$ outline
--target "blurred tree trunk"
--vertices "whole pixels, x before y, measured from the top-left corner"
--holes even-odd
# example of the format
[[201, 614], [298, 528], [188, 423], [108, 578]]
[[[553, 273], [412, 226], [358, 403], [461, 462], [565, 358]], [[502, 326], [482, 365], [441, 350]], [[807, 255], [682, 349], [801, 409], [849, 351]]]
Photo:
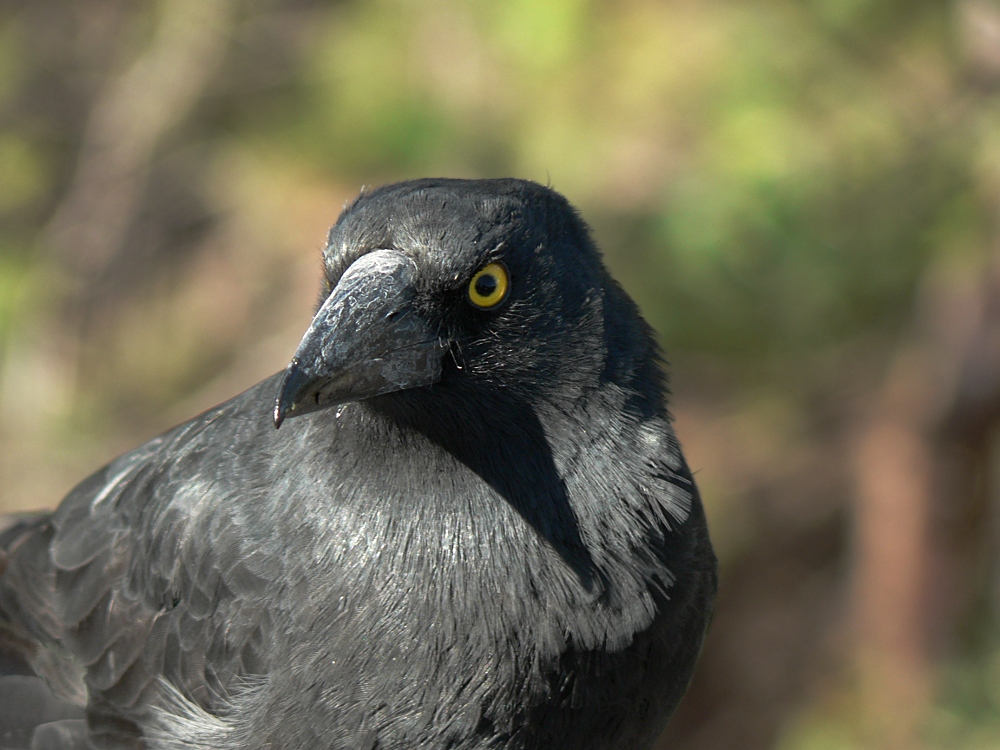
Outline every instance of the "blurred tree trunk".
[[[995, 564], [995, 511], [990, 502], [990, 447], [1000, 416], [1000, 237], [986, 263], [975, 267], [944, 258], [929, 267], [911, 324], [879, 393], [875, 396], [857, 436], [854, 466], [856, 483], [853, 573], [853, 627], [864, 729], [872, 745], [893, 750], [920, 746], [921, 732], [934, 696], [934, 667], [957, 649], [962, 623], [982, 613], [973, 612], [985, 584], [992, 587]], [[958, 42], [965, 56], [968, 96], [950, 117], [956, 129], [976, 139], [972, 104], [1000, 82], [1000, 12], [995, 5], [977, 0], [958, 2]], [[996, 185], [985, 185], [994, 216], [1000, 216]]]
[[[111, 74], [95, 98], [84, 132], [83, 141], [70, 187], [52, 217], [45, 232], [47, 243], [65, 277], [63, 316], [57, 325], [70, 336], [61, 336], [65, 345], [77, 351], [77, 367], [93, 316], [117, 296], [110, 281], [128, 248], [128, 233], [143, 207], [151, 165], [164, 139], [187, 119], [203, 96], [224, 54], [231, 34], [236, 0], [171, 0], [157, 4], [155, 29], [147, 45], [124, 71]], [[135, 12], [134, 25], [143, 22], [143, 12]]]
[[955, 648], [958, 629], [977, 599], [977, 585], [993, 559], [987, 472], [990, 438], [1000, 416], [1000, 246], [985, 277], [971, 268], [945, 279], [941, 268], [932, 268], [913, 323], [858, 438], [854, 464], [856, 478], [853, 613], [862, 704], [868, 737], [877, 747], [918, 748], [922, 726], [933, 697], [933, 665]]

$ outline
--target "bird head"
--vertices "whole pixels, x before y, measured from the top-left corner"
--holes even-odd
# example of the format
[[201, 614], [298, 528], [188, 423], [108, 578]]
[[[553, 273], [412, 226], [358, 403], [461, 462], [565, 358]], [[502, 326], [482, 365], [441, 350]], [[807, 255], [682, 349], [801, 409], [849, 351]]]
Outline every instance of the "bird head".
[[539, 398], [572, 398], [577, 392], [655, 359], [654, 344], [632, 303], [610, 279], [581, 219], [562, 196], [538, 184], [519, 180], [436, 180], [397, 183], [363, 194], [346, 208], [330, 232], [324, 255], [324, 277], [320, 305], [281, 382], [274, 409], [275, 426], [289, 418], [339, 404], [415, 389], [422, 393], [474, 387], [478, 393], [512, 391], [534, 403]]

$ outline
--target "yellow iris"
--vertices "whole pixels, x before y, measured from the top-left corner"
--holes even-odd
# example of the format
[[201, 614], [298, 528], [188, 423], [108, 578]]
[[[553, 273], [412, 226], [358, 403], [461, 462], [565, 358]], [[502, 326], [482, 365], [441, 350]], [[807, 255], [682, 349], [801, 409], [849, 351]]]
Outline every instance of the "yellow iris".
[[505, 267], [498, 263], [490, 263], [482, 268], [474, 275], [469, 284], [468, 293], [470, 301], [479, 308], [487, 309], [498, 305], [506, 297], [509, 285], [509, 278]]

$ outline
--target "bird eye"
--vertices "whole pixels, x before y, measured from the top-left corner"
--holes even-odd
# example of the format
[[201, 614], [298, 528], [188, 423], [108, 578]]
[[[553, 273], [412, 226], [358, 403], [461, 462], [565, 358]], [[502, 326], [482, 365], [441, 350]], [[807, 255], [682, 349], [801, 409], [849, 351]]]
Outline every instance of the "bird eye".
[[478, 271], [471, 279], [468, 290], [469, 300], [476, 306], [482, 309], [486, 309], [494, 307], [504, 300], [507, 294], [509, 283], [508, 274], [504, 266], [498, 263], [490, 263]]

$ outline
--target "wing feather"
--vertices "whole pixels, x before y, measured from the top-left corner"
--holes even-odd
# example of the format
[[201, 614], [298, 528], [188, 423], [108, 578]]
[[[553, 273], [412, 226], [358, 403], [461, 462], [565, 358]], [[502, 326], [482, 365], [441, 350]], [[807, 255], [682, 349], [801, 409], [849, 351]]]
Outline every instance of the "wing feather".
[[271, 628], [267, 609], [269, 596], [283, 569], [273, 558], [280, 545], [262, 549], [248, 542], [250, 526], [238, 510], [256, 488], [239, 486], [236, 463], [268, 460], [265, 454], [217, 451], [219, 444], [266, 434], [267, 409], [256, 415], [257, 405], [270, 401], [256, 392], [275, 387], [267, 381], [259, 387], [114, 461], [79, 484], [49, 519], [37, 521], [30, 533], [22, 531], [5, 551], [6, 571], [0, 571], [0, 616], [14, 622], [45, 646], [36, 667], [52, 682], [77, 680], [83, 668], [92, 722], [118, 727], [114, 732], [128, 733], [136, 716], [163, 699], [164, 680], [206, 709], [248, 675], [266, 670]]

